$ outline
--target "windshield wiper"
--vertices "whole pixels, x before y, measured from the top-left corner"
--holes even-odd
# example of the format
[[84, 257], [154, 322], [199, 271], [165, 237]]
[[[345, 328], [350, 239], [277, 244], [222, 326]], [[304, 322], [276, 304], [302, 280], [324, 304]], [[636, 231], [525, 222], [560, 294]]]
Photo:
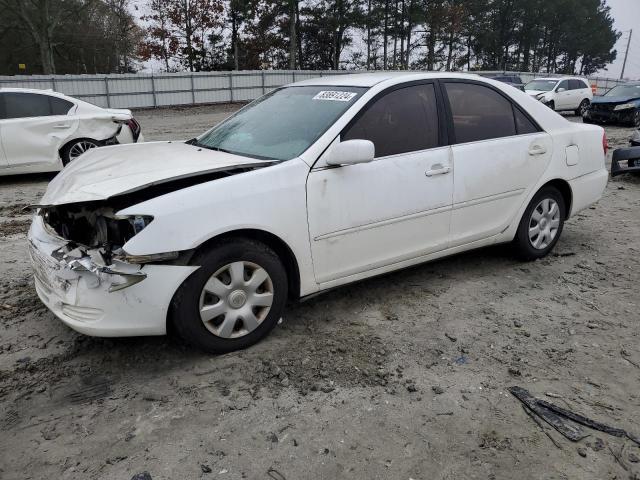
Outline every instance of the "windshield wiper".
[[185, 142], [185, 143], [190, 145], [215, 151], [219, 151], [225, 153], [242, 156], [246, 156], [257, 159], [278, 162], [282, 161], [282, 160], [270, 157], [254, 154], [233, 151], [219, 147], [211, 146], [198, 142], [197, 138], [193, 138]]
[[197, 140], [197, 138], [193, 138], [185, 142], [187, 144], [202, 148], [205, 148], [210, 150], [219, 151], [226, 153], [235, 153], [225, 149], [219, 147], [211, 146], [202, 143]]

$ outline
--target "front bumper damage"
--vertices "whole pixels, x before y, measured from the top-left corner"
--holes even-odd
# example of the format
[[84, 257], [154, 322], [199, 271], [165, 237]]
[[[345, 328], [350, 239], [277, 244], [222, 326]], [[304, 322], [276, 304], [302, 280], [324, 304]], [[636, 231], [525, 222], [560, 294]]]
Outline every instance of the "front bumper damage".
[[612, 155], [611, 172], [611, 177], [627, 173], [640, 172], [640, 146], [633, 147], [615, 149]]
[[166, 333], [166, 318], [172, 298], [179, 285], [198, 267], [177, 265], [153, 264], [138, 265], [116, 260], [107, 265], [100, 250], [80, 247], [51, 233], [40, 216], [36, 214], [29, 233], [29, 251], [34, 271], [34, 282], [38, 296], [49, 309], [68, 326], [84, 334], [96, 336], [110, 336], [161, 335]]
[[586, 120], [598, 123], [620, 123], [627, 124], [633, 122], [636, 109], [634, 108], [630, 108], [623, 110], [614, 110], [615, 105], [601, 104], [592, 104], [590, 108], [585, 112], [584, 117]]

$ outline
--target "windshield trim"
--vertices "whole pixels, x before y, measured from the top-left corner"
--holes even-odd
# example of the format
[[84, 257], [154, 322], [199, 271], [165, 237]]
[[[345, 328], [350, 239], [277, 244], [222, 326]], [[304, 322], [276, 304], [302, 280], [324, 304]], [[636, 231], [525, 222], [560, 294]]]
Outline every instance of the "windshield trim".
[[[249, 102], [232, 114], [220, 122], [196, 137], [185, 142], [200, 148], [207, 148], [211, 150], [221, 151], [240, 156], [279, 163], [293, 160], [301, 157], [329, 131], [331, 127], [348, 113], [351, 109], [371, 88], [366, 86], [339, 85], [339, 86], [327, 84], [301, 85], [291, 84], [293, 85], [285, 85], [275, 88], [269, 92]], [[206, 145], [200, 142], [200, 140], [214, 130], [221, 127], [241, 113], [244, 110], [281, 90], [293, 88], [307, 88], [307, 87], [330, 88], [334, 89], [339, 87], [358, 90], [358, 96], [352, 104], [350, 105], [313, 139], [305, 149], [297, 155], [288, 159], [273, 158], [256, 154], [240, 152], [236, 152]]]

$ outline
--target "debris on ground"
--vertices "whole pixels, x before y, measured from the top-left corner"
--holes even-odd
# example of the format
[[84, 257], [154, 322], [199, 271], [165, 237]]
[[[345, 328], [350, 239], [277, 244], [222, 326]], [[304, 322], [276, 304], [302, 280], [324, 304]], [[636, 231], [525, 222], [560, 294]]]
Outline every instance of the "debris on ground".
[[[590, 435], [585, 432], [580, 425], [607, 433], [613, 436], [620, 437], [625, 437], [640, 445], [640, 437], [619, 428], [612, 427], [590, 419], [584, 416], [558, 406], [544, 400], [535, 398], [526, 390], [517, 386], [509, 387], [509, 391], [525, 405], [530, 410], [539, 416], [553, 427], [560, 433], [567, 438], [576, 442]], [[580, 424], [576, 426], [573, 422]]]

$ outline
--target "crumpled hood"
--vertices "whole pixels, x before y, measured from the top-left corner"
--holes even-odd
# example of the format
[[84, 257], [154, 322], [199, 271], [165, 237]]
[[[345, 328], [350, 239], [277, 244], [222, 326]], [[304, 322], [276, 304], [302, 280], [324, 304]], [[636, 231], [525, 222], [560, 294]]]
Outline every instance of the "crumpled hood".
[[640, 98], [632, 96], [601, 96], [597, 97], [594, 97], [592, 101], [593, 104], [616, 104], [625, 103], [633, 101], [640, 101]]
[[549, 93], [548, 91], [536, 90], [531, 90], [527, 89], [526, 91], [525, 89], [525, 93], [529, 94], [530, 96], [534, 96], [545, 93]]
[[246, 167], [270, 164], [271, 162], [205, 149], [181, 142], [152, 142], [148, 143], [122, 145], [92, 149], [63, 169], [51, 182], [39, 203], [40, 207], [90, 201], [104, 200], [114, 196], [139, 190], [148, 186], [182, 178], [238, 167]]

